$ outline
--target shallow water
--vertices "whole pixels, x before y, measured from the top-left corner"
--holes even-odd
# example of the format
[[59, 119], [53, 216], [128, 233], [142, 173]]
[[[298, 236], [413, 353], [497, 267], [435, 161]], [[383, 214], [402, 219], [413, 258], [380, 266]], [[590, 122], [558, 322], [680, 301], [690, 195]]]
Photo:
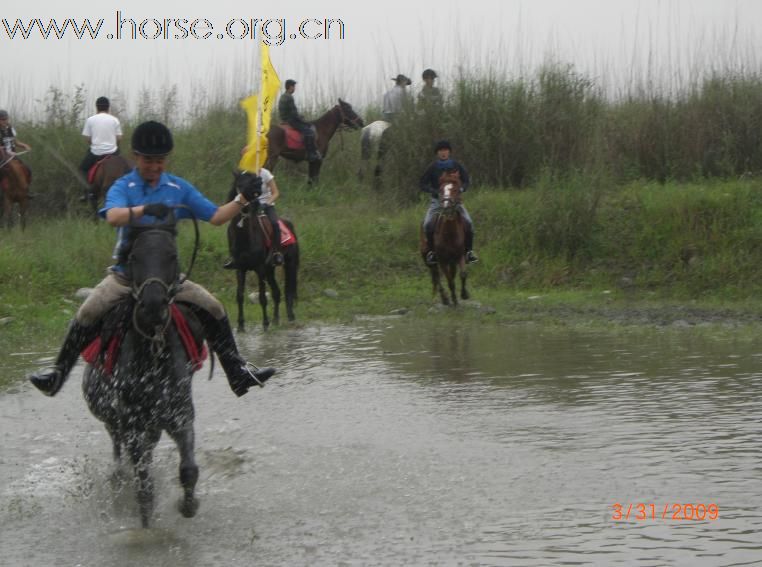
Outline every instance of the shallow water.
[[[754, 341], [698, 334], [688, 329], [606, 333], [535, 326], [473, 327], [435, 332], [408, 317], [359, 321], [354, 326], [313, 327], [241, 336], [242, 349], [258, 362], [277, 365], [282, 371], [265, 387], [237, 400], [219, 374], [207, 382], [208, 366], [199, 373], [195, 388], [200, 509], [196, 519], [184, 519], [175, 511], [177, 458], [172, 443], [164, 437], [156, 453], [157, 512], [152, 530], [140, 530], [131, 486], [114, 493], [110, 484], [110, 442], [101, 425], [88, 413], [80, 394], [81, 365], [56, 399], [45, 398], [24, 383], [0, 396], [1, 453], [0, 544], [3, 565], [122, 566], [343, 565], [752, 565], [762, 557], [761, 465], [762, 346]], [[717, 504], [717, 520], [674, 520], [672, 504]], [[14, 357], [0, 371], [21, 373], [45, 361], [30, 355]], [[645, 518], [638, 519], [636, 505], [628, 520], [615, 521], [613, 504], [645, 504]]]

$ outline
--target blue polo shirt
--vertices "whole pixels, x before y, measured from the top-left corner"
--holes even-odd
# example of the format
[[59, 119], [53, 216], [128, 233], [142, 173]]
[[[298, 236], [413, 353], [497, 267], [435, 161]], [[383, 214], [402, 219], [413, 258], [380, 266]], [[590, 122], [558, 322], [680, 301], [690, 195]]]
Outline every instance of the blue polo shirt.
[[[180, 208], [174, 210], [175, 217], [179, 220], [185, 218], [191, 218], [191, 211], [196, 218], [208, 222], [219, 208], [202, 194], [202, 193], [186, 180], [168, 173], [162, 173], [157, 185], [153, 187], [143, 180], [136, 168], [115, 181], [107, 193], [105, 204], [99, 211], [100, 217], [105, 218], [108, 210], [114, 208], [130, 207], [155, 203], [163, 203], [169, 206], [185, 205], [191, 210]], [[113, 255], [114, 260], [119, 258], [119, 253], [127, 240], [130, 227], [125, 226], [117, 228], [117, 241]], [[145, 215], [135, 222], [142, 224], [153, 224], [158, 220], [150, 215]], [[124, 267], [118, 264], [111, 267], [113, 271], [124, 272]]]

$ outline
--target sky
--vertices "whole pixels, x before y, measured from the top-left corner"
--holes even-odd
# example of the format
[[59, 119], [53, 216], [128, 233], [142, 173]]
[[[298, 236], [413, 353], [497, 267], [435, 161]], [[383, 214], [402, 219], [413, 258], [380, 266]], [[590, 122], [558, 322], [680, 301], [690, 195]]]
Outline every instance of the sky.
[[[118, 99], [124, 116], [136, 110], [142, 90], [158, 98], [174, 86], [182, 108], [235, 103], [240, 98], [258, 90], [258, 42], [264, 20], [272, 43], [271, 58], [282, 81], [290, 77], [298, 81], [297, 94], [304, 106], [330, 105], [340, 97], [359, 107], [380, 103], [383, 92], [393, 85], [391, 78], [402, 72], [412, 78], [414, 92], [421, 87], [421, 72], [430, 66], [440, 75], [439, 86], [446, 89], [460, 76], [483, 76], [489, 73], [511, 77], [532, 75], [543, 62], [554, 61], [570, 64], [611, 91], [624, 90], [650, 76], [671, 86], [711, 70], [743, 67], [747, 71], [758, 72], [762, 34], [755, 33], [762, 16], [762, 2], [755, 0], [441, 0], [388, 0], [372, 3], [342, 0], [276, 2], [133, 0], [129, 3], [87, 0], [69, 4], [28, 0], [14, 3], [4, 2], [0, 12], [0, 49], [5, 74], [0, 89], [0, 105], [22, 119], [38, 117], [46, 105], [46, 93], [52, 86], [70, 97], [80, 84], [90, 107], [100, 94]], [[97, 39], [75, 37], [70, 26], [60, 39], [51, 31], [46, 40], [36, 26], [25, 39], [17, 27], [15, 38], [9, 38], [17, 19], [27, 27], [34, 18], [48, 27], [53, 19], [60, 28], [68, 18], [80, 24], [87, 18], [94, 27], [102, 20]], [[320, 37], [326, 20], [332, 20], [329, 37]]]

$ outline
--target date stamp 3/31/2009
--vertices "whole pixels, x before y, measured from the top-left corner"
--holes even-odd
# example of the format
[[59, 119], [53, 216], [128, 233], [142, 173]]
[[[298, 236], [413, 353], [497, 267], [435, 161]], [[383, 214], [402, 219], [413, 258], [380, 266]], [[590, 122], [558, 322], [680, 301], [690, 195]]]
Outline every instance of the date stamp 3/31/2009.
[[664, 504], [648, 503], [613, 503], [611, 519], [615, 521], [642, 521], [657, 520], [680, 521], [714, 521], [719, 519], [719, 506], [714, 503], [668, 503]]

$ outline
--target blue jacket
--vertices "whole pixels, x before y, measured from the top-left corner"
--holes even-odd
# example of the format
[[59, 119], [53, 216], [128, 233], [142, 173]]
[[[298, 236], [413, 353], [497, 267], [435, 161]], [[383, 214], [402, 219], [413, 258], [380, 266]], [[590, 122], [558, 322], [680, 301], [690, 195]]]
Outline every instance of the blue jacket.
[[[190, 210], [182, 208], [174, 209], [176, 219], [191, 218], [191, 211], [199, 220], [208, 221], [214, 215], [218, 207], [208, 199], [197, 189], [187, 181], [177, 176], [163, 172], [155, 188], [145, 182], [136, 169], [133, 170], [120, 178], [112, 185], [107, 194], [104, 206], [99, 211], [99, 215], [105, 219], [108, 210], [112, 208], [130, 207], [160, 202], [169, 206], [186, 205]], [[113, 254], [113, 258], [119, 260], [122, 249], [126, 243], [130, 227], [124, 226], [117, 229], [117, 241]], [[149, 215], [144, 215], [138, 222], [142, 224], [154, 224], [158, 219]], [[110, 269], [120, 272], [124, 272], [124, 267], [118, 263]]]
[[453, 168], [458, 170], [462, 184], [462, 191], [466, 191], [470, 181], [468, 173], [464, 167], [458, 162], [452, 159], [444, 161], [436, 160], [432, 162], [424, 173], [420, 180], [419, 186], [421, 191], [428, 193], [435, 197], [438, 197], [439, 191], [439, 178], [445, 171]]

